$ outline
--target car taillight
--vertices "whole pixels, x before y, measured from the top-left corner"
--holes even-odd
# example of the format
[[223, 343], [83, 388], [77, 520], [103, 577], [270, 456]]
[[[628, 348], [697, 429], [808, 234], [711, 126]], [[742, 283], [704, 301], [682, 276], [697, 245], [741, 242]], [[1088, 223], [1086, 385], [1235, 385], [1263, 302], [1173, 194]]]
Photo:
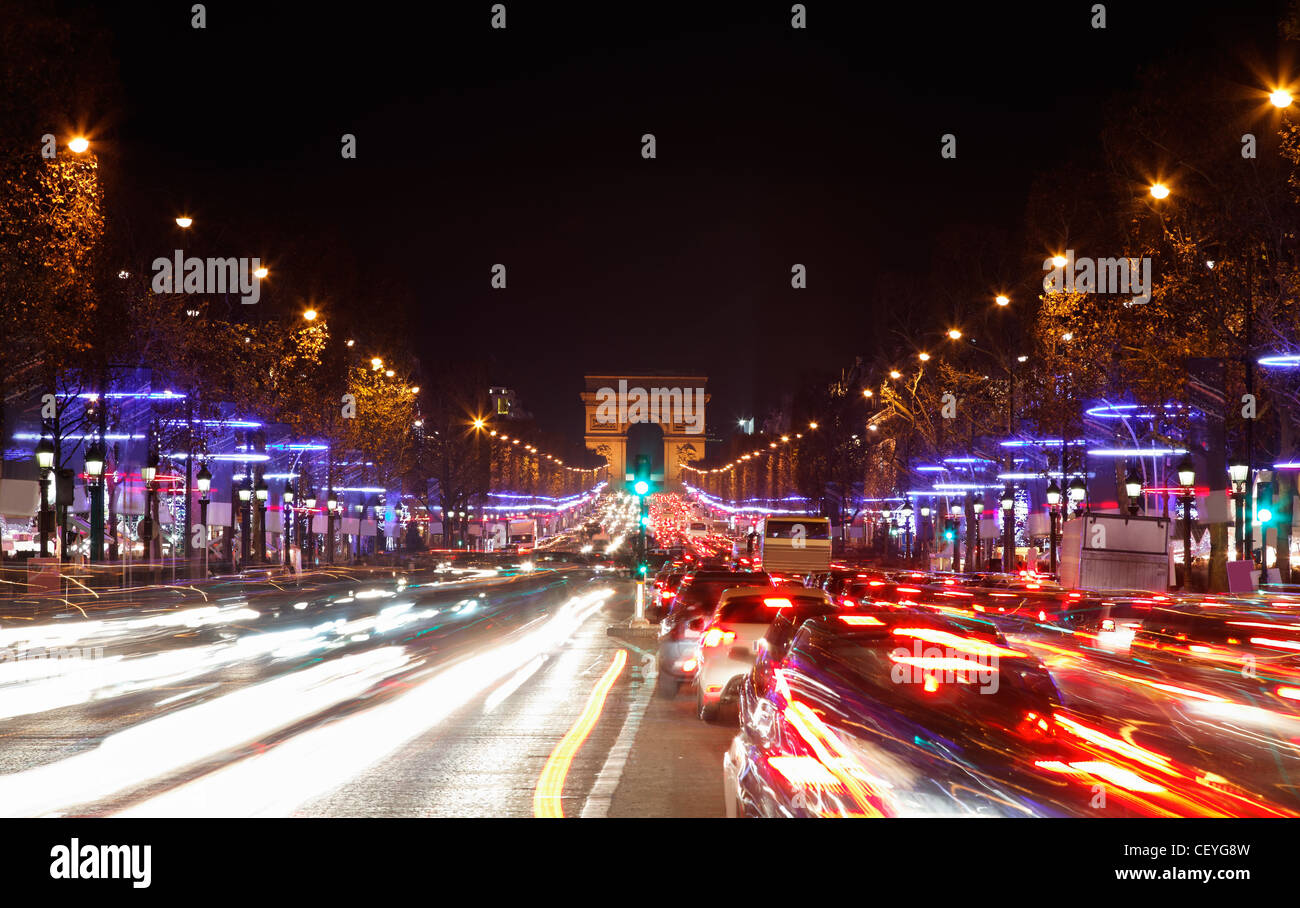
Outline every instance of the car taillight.
[[1103, 619], [1101, 623], [1101, 631], [1115, 631], [1115, 622], [1111, 619]]
[[873, 616], [862, 616], [840, 616], [840, 620], [845, 623], [852, 626], [883, 626], [883, 622]]
[[697, 664], [696, 660], [692, 658], [685, 661], [682, 665], [682, 670], [687, 673], [693, 672], [697, 668]]
[[854, 599], [847, 597], [842, 597], [841, 601], [841, 605], [846, 606], [852, 607], [858, 605]]
[[718, 627], [714, 627], [706, 631], [700, 644], [705, 647], [715, 647], [728, 644], [734, 641], [736, 636], [735, 632], [725, 631]]

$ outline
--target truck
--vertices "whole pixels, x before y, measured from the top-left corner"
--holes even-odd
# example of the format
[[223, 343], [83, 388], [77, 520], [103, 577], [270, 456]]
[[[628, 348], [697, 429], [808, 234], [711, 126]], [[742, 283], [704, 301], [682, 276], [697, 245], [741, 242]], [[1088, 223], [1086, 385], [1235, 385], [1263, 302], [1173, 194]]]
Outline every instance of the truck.
[[514, 553], [523, 554], [532, 551], [536, 545], [538, 529], [536, 520], [532, 519], [525, 520], [513, 520], [509, 522], [508, 539], [506, 550]]
[[1062, 529], [1059, 557], [1060, 582], [1063, 587], [1074, 589], [1113, 590], [1166, 590], [1171, 583], [1171, 563], [1168, 547], [1171, 519], [1164, 517], [1129, 516], [1117, 514], [1087, 512], [1079, 517], [1066, 521]]

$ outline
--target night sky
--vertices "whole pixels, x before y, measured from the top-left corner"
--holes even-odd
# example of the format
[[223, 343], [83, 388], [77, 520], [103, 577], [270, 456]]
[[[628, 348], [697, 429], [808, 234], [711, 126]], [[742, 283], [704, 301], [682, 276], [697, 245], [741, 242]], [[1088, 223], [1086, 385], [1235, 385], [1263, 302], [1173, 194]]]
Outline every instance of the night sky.
[[[640, 4], [507, 3], [507, 30], [489, 28], [491, 3], [315, 5], [209, 3], [207, 30], [190, 28], [190, 2], [123, 5], [98, 13], [121, 71], [122, 109], [84, 112], [106, 166], [115, 168], [143, 249], [168, 254], [176, 235], [169, 222], [182, 209], [196, 217], [196, 241], [215, 254], [264, 256], [275, 272], [310, 278], [315, 304], [389, 321], [422, 358], [476, 356], [491, 361], [494, 381], [515, 387], [545, 429], [580, 435], [583, 371], [689, 370], [711, 375], [713, 427], [765, 410], [812, 369], [836, 370], [894, 339], [895, 289], [928, 282], [937, 235], [958, 224], [1015, 234], [1033, 175], [1095, 148], [1110, 98], [1134, 85], [1139, 68], [1170, 54], [1227, 54], [1234, 66], [1275, 59], [1277, 3], [1109, 4], [1106, 30], [1089, 28], [1091, 3], [906, 5], [889, 13], [873, 4], [808, 3], [808, 29], [790, 29], [790, 3]], [[1042, 251], [1024, 248], [1012, 268], [1036, 275]], [[490, 289], [490, 267], [499, 261], [508, 268], [508, 290]], [[808, 290], [790, 289], [790, 267], [808, 267]], [[943, 133], [957, 134], [958, 158], [940, 159]], [[357, 135], [357, 160], [339, 157], [343, 133]], [[641, 159], [641, 135], [656, 135], [658, 159]], [[274, 282], [266, 305], [300, 305], [274, 296]]]

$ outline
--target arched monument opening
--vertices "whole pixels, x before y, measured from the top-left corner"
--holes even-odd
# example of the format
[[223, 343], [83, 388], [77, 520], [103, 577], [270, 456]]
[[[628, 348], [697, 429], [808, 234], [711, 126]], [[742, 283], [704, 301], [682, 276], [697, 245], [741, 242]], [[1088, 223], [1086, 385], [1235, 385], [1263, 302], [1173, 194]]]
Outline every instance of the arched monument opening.
[[681, 486], [683, 464], [702, 459], [705, 455], [707, 376], [664, 372], [656, 373], [586, 375], [582, 398], [585, 410], [585, 446], [606, 458], [611, 486], [622, 484], [637, 453], [650, 456], [655, 474], [663, 476], [663, 489], [674, 490]]
[[665, 463], [664, 430], [659, 424], [647, 422], [629, 425], [626, 434], [626, 462], [630, 465], [634, 465], [638, 456], [643, 455], [649, 458], [652, 474], [666, 476]]

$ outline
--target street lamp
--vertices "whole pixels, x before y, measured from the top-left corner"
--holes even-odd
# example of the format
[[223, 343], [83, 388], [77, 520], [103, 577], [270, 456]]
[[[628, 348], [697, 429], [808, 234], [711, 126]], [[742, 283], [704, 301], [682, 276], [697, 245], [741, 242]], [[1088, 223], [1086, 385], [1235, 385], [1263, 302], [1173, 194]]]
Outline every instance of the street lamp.
[[294, 492], [291, 484], [287, 479], [282, 494], [282, 501], [283, 513], [282, 522], [284, 558], [283, 562], [287, 568], [290, 564], [290, 557], [289, 552], [291, 539]]
[[1015, 496], [1013, 485], [1007, 483], [999, 500], [1003, 521], [1003, 547], [1002, 566], [1004, 572], [1010, 572], [1014, 566], [1015, 540], [1014, 535], [1014, 518]]
[[207, 517], [212, 477], [212, 473], [205, 462], [196, 475], [196, 484], [200, 493], [200, 520], [202, 527], [202, 537], [204, 549], [204, 560], [205, 576], [207, 575], [209, 543], [208, 536], [208, 524]]
[[251, 475], [246, 475], [244, 483], [238, 490], [241, 512], [241, 566], [247, 566], [250, 552], [252, 483]]
[[1136, 516], [1140, 507], [1143, 484], [1141, 476], [1137, 474], [1136, 470], [1131, 468], [1128, 473], [1124, 483], [1130, 516]]
[[159, 456], [157, 450], [151, 447], [145, 464], [141, 469], [141, 477], [145, 484], [146, 495], [145, 504], [145, 515], [140, 524], [140, 534], [147, 547], [146, 558], [152, 558], [152, 541], [157, 535], [157, 529], [153, 514], [154, 508], [153, 503], [155, 491], [155, 482], [159, 461]]
[[266, 515], [269, 496], [269, 490], [264, 478], [259, 476], [256, 484], [255, 493], [258, 509], [258, 543], [257, 547], [258, 563], [265, 563], [267, 559], [266, 552]]
[[1061, 503], [1062, 493], [1054, 478], [1049, 483], [1046, 492], [1046, 497], [1049, 508], [1049, 543], [1050, 553], [1049, 572], [1055, 575], [1057, 566], [1057, 546], [1056, 531], [1058, 510]]
[[314, 510], [318, 504], [317, 492], [313, 489], [308, 490], [305, 500], [307, 514], [306, 518], [307, 526], [306, 536], [307, 544], [307, 562], [310, 566], [315, 564]]
[[1229, 465], [1229, 475], [1233, 486], [1235, 551], [1238, 561], [1243, 559], [1244, 536], [1245, 494], [1246, 485], [1249, 475], [1249, 466], [1243, 459], [1235, 458]]
[[339, 504], [336, 492], [331, 488], [328, 493], [327, 502], [327, 527], [328, 563], [332, 564], [334, 560], [334, 526], [333, 524], [334, 516], [338, 509]]
[[1184, 572], [1183, 581], [1180, 588], [1185, 589], [1190, 588], [1191, 564], [1191, 507], [1194, 497], [1195, 470], [1190, 455], [1184, 455], [1176, 467], [1178, 482], [1182, 490], [1183, 518]]
[[88, 446], [85, 457], [85, 470], [90, 486], [90, 542], [89, 561], [98, 562], [102, 560], [103, 551], [104, 517], [104, 494], [103, 477], [106, 455], [106, 449], [102, 440], [97, 440]]
[[910, 560], [913, 556], [912, 547], [913, 529], [912, 524], [914, 513], [914, 508], [909, 499], [905, 499], [903, 504], [900, 509], [903, 520], [905, 555]]
[[995, 299], [995, 303], [1001, 307], [1009, 306], [1010, 301], [1009, 297], [1004, 294], [999, 294]]
[[43, 434], [34, 450], [40, 477], [39, 482], [40, 498], [38, 514], [40, 557], [48, 557], [48, 533], [50, 520], [48, 506], [48, 497], [49, 479], [55, 456], [55, 450], [50, 439]]

